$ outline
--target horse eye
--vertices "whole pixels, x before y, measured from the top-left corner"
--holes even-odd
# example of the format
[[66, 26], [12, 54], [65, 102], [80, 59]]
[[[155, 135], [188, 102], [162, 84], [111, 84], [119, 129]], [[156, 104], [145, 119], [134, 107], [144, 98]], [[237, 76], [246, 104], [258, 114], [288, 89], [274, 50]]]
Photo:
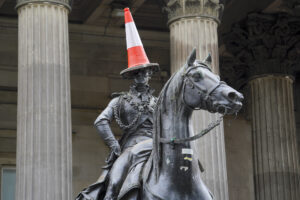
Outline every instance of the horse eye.
[[202, 77], [203, 79], [203, 77], [202, 73], [198, 72], [192, 75], [192, 76], [195, 82], [199, 81]]

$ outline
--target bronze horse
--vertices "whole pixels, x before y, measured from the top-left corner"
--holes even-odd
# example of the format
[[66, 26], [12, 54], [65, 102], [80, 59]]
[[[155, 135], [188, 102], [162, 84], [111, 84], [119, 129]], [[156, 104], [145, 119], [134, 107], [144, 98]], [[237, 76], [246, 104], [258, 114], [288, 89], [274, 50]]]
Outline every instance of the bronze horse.
[[152, 154], [147, 164], [149, 172], [144, 171], [144, 179], [142, 196], [142, 200], [210, 200], [214, 198], [201, 180], [198, 160], [193, 156], [193, 152], [191, 148], [190, 141], [194, 139], [192, 130], [190, 125], [190, 121], [193, 110], [200, 109], [204, 109], [210, 112], [218, 112], [224, 114], [231, 114], [236, 113], [241, 109], [242, 105], [243, 95], [238, 92], [221, 81], [218, 76], [211, 72], [209, 65], [205, 64], [211, 61], [209, 57], [205, 62], [200, 62], [196, 60], [196, 50], [194, 49], [188, 59], [186, 65], [181, 68], [178, 72], [174, 74], [166, 84], [161, 92], [155, 111], [155, 116]]

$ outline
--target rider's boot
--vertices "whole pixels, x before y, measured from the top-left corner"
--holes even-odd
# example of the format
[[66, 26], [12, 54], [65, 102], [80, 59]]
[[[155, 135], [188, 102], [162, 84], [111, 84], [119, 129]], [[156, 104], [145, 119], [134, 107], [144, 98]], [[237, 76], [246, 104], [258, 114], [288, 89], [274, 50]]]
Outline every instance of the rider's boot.
[[112, 182], [117, 181], [115, 180], [112, 181], [109, 181], [109, 185], [108, 185], [104, 199], [105, 200], [117, 200], [118, 195], [122, 185], [123, 181], [119, 180], [119, 183], [117, 184]]

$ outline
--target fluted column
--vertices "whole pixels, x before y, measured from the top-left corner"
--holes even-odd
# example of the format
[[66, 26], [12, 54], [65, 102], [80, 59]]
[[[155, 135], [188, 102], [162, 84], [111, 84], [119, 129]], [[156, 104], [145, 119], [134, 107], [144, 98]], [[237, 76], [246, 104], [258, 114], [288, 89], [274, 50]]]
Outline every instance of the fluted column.
[[71, 147], [70, 84], [68, 22], [68, 14], [70, 10], [70, 1], [62, 0], [45, 0], [41, 1], [33, 0], [18, 0], [17, 7], [19, 17], [18, 34], [19, 51], [18, 54], [18, 105], [17, 128], [17, 177], [16, 200], [70, 200], [72, 193], [72, 154]]
[[289, 76], [279, 75], [266, 75], [252, 80], [249, 82], [251, 98], [252, 124], [254, 156], [254, 167], [256, 200], [281, 200], [286, 199], [295, 200], [300, 198], [300, 187], [299, 183], [300, 173], [297, 150], [293, 95], [293, 80]]
[[[171, 69], [172, 73], [176, 72], [179, 68], [185, 64], [187, 57], [195, 46], [197, 49], [197, 59], [205, 59], [210, 52], [212, 56], [212, 68], [215, 73], [219, 73], [218, 37], [217, 30], [219, 23], [219, 14], [222, 10], [222, 6], [218, 0], [186, 0], [178, 1], [172, 1], [168, 4], [171, 52]], [[221, 125], [199, 140], [195, 142], [195, 148], [198, 153], [198, 156], [203, 165], [205, 170], [202, 176], [205, 183], [212, 192], [216, 199], [224, 200], [228, 200], [228, 191], [224, 135], [223, 122]], [[193, 126], [196, 133], [205, 128], [213, 121], [217, 120], [219, 114], [212, 114], [206, 111], [197, 111], [193, 116]]]

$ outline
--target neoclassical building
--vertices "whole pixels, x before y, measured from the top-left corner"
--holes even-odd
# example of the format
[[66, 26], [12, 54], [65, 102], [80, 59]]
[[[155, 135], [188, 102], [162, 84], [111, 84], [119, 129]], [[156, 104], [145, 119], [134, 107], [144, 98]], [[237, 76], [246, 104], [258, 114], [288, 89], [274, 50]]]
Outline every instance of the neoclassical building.
[[[218, 200], [272, 200], [299, 199], [300, 195], [300, 131], [300, 2], [296, 0], [223, 0], [73, 0], [0, 0], [0, 196], [1, 200], [72, 200], [80, 190], [97, 180], [109, 150], [104, 144], [93, 125], [94, 121], [110, 100], [110, 93], [128, 90], [130, 80], [123, 80], [118, 73], [127, 66], [127, 57], [123, 13], [123, 7], [130, 7], [150, 62], [160, 63], [161, 71], [152, 78], [151, 85], [158, 93], [171, 74], [183, 65], [192, 48], [196, 46], [198, 59], [204, 59], [210, 52], [214, 72], [220, 74], [222, 79], [245, 95], [244, 108], [237, 116], [227, 116], [220, 126], [202, 139], [194, 143], [194, 149], [204, 168], [203, 179]], [[200, 130], [216, 119], [218, 115], [200, 111], [193, 116], [193, 126], [195, 130]], [[113, 132], [120, 138], [121, 132], [116, 124], [112, 124]]]

